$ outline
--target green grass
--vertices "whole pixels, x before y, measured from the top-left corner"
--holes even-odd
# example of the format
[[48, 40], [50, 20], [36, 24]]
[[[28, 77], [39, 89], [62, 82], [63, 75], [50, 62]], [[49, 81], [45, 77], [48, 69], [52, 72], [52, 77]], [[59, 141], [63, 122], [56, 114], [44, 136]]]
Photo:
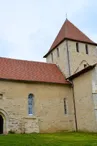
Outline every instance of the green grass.
[[65, 132], [67, 133], [63, 133], [47, 134], [14, 134], [4, 135], [0, 135], [0, 146], [97, 146], [97, 134], [91, 133], [77, 133]]

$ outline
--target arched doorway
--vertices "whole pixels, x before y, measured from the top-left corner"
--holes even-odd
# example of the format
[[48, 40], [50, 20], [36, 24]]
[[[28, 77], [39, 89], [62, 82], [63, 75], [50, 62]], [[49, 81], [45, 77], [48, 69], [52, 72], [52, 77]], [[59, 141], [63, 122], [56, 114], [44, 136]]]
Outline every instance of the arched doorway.
[[0, 114], [0, 134], [3, 134], [3, 118]]

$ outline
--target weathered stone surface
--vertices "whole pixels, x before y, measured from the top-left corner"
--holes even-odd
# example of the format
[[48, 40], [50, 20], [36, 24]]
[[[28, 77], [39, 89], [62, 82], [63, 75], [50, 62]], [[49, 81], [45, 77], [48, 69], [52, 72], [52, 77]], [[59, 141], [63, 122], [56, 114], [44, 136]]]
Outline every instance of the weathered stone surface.
[[[5, 114], [5, 132], [12, 131], [16, 132], [17, 133], [23, 133], [42, 132], [52, 132], [64, 130], [73, 130], [75, 129], [74, 118], [74, 113], [72, 95], [72, 90], [70, 86], [66, 85], [49, 84], [43, 83], [26, 83], [18, 82], [4, 81], [0, 81], [0, 92], [4, 91], [3, 98], [4, 99], [0, 99], [0, 109], [4, 110], [7, 114], [8, 115], [7, 119]], [[28, 115], [28, 96], [31, 92], [34, 96], [34, 115]], [[68, 104], [68, 114], [64, 116], [64, 98], [67, 98]]]

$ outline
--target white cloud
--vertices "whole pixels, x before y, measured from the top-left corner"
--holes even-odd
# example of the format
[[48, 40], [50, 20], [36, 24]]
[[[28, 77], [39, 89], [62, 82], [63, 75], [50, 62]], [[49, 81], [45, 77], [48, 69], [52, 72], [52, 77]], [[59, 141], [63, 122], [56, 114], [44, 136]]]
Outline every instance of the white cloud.
[[71, 21], [79, 26], [80, 26], [81, 22], [82, 24], [84, 19], [84, 11], [90, 7], [91, 0], [85, 0], [87, 1], [82, 0], [78, 1], [79, 0], [67, 0], [69, 1], [63, 0], [45, 0], [40, 0], [42, 1], [36, 0], [8, 0], [10, 1], [4, 0], [2, 1], [0, 0], [0, 36], [1, 40], [7, 40], [7, 45], [3, 47], [7, 47], [6, 52], [0, 47], [1, 55], [4, 56], [4, 52], [9, 57], [10, 57], [33, 60], [39, 60], [43, 61], [42, 57], [46, 52], [49, 48], [56, 35], [64, 21], [66, 17], [66, 13], [68, 13], [68, 17]]

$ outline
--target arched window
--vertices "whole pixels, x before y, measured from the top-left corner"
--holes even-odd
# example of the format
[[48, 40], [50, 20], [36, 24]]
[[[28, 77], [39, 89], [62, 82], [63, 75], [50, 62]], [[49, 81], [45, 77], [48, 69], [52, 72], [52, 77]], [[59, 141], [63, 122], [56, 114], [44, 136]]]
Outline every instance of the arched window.
[[28, 113], [29, 115], [33, 115], [33, 108], [34, 102], [33, 104], [34, 100], [33, 102], [34, 98], [33, 94], [29, 94], [28, 97]]

